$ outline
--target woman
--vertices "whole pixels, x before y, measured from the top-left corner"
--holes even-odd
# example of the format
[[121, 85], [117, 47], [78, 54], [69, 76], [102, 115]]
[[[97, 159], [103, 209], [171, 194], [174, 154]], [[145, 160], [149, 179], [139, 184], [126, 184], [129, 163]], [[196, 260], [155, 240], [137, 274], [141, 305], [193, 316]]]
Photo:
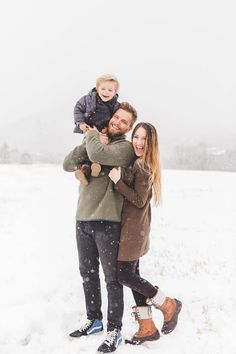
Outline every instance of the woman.
[[125, 197], [122, 213], [122, 223], [120, 244], [118, 258], [118, 279], [120, 283], [132, 289], [133, 294], [136, 304], [134, 308], [135, 316], [139, 323], [139, 330], [134, 335], [132, 339], [126, 342], [133, 344], [140, 344], [144, 342], [159, 339], [160, 334], [152, 319], [151, 305], [160, 310], [161, 310], [164, 316], [164, 323], [161, 329], [162, 334], [167, 334], [173, 331], [177, 324], [178, 316], [182, 306], [179, 300], [167, 297], [161, 290], [140, 276], [139, 271], [139, 258], [146, 254], [149, 248], [149, 237], [151, 218], [151, 209], [150, 202], [153, 194], [155, 203], [159, 204], [161, 200], [161, 173], [159, 157], [158, 139], [156, 129], [152, 124], [141, 122], [134, 129], [132, 135], [132, 143], [137, 158], [132, 168], [121, 172], [121, 168], [113, 168], [108, 175], [115, 184], [115, 188]]

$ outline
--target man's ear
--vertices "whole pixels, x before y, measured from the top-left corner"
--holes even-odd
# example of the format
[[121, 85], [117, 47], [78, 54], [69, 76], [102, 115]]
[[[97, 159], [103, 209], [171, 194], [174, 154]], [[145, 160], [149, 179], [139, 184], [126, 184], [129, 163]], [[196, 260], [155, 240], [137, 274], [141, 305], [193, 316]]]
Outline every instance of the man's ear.
[[130, 124], [129, 129], [127, 132], [127, 133], [131, 131], [133, 127], [133, 124]]

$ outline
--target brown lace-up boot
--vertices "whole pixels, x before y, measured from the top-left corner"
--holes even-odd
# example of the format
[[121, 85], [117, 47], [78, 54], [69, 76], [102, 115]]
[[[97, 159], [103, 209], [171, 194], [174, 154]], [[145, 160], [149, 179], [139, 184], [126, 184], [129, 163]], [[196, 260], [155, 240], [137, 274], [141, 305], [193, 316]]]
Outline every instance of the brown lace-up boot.
[[158, 289], [156, 295], [152, 298], [147, 299], [147, 304], [150, 305], [154, 305], [154, 307], [162, 311], [164, 318], [164, 322], [161, 331], [163, 334], [167, 334], [172, 332], [175, 328], [177, 324], [178, 320], [178, 316], [180, 312], [182, 307], [182, 303], [179, 300], [170, 298], [165, 296], [163, 292], [159, 289]]
[[162, 312], [164, 317], [164, 323], [162, 327], [161, 331], [163, 334], [167, 334], [173, 331], [177, 325], [178, 317], [182, 307], [182, 303], [178, 300], [167, 297], [166, 298], [164, 302], [159, 308]]
[[133, 307], [135, 318], [139, 324], [139, 328], [138, 330], [130, 340], [125, 340], [125, 343], [127, 343], [135, 345], [139, 345], [146, 341], [152, 341], [157, 340], [160, 338], [160, 334], [154, 323], [152, 319], [152, 313], [151, 306], [143, 306], [141, 307], [135, 306]]

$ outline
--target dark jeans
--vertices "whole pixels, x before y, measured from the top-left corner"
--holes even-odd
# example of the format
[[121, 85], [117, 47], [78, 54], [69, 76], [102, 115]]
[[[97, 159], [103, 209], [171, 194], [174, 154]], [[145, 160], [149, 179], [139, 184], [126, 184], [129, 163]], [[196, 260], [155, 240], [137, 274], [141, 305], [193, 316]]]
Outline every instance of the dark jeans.
[[134, 261], [118, 261], [117, 267], [118, 275], [118, 280], [121, 284], [131, 288], [135, 301], [137, 306], [147, 306], [146, 301], [147, 298], [151, 298], [156, 295], [158, 288], [154, 286], [146, 280], [140, 276], [139, 267], [139, 259]]
[[115, 328], [121, 328], [122, 324], [123, 308], [123, 286], [117, 281], [117, 258], [120, 235], [120, 223], [116, 222], [102, 221], [76, 221], [76, 231], [77, 245], [79, 257], [79, 265], [80, 273], [83, 279], [83, 286], [85, 297], [87, 316], [88, 319], [102, 319], [101, 304], [101, 292], [99, 272], [99, 259], [100, 259], [105, 278], [108, 300], [108, 305], [107, 318], [108, 322], [107, 329], [111, 330]]

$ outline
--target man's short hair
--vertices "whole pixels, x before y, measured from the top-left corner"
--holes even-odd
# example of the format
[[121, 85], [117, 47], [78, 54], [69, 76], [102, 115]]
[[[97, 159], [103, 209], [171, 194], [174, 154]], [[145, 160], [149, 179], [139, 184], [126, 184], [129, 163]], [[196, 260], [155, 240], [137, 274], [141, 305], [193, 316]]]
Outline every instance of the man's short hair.
[[137, 119], [137, 112], [133, 106], [132, 106], [127, 102], [121, 102], [119, 106], [119, 109], [122, 109], [132, 114], [132, 115], [131, 128], [136, 121]]

